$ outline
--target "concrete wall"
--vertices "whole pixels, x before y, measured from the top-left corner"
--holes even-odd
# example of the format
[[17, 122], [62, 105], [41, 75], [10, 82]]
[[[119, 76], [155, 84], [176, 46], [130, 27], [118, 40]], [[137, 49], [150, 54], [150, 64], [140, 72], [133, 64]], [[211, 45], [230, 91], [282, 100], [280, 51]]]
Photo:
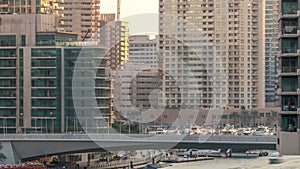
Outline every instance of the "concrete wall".
[[55, 17], [50, 15], [42, 14], [16, 14], [14, 15], [1, 15], [0, 18], [0, 34], [17, 34], [26, 35], [26, 44], [29, 45], [35, 45], [35, 40], [36, 32], [55, 31]]
[[300, 155], [300, 133], [299, 131], [297, 132], [280, 132], [279, 135], [279, 145], [277, 145], [277, 148], [280, 153], [284, 155]]

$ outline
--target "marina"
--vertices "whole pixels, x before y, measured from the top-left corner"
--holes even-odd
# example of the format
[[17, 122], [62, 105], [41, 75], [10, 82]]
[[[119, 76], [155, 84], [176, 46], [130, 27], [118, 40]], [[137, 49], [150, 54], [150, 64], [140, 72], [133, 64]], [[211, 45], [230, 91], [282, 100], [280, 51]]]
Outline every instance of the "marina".
[[176, 157], [174, 158], [170, 158], [162, 159], [161, 162], [170, 163], [181, 163], [192, 162], [199, 161], [210, 160], [214, 160], [214, 158], [212, 157], [200, 157], [188, 158], [184, 158]]

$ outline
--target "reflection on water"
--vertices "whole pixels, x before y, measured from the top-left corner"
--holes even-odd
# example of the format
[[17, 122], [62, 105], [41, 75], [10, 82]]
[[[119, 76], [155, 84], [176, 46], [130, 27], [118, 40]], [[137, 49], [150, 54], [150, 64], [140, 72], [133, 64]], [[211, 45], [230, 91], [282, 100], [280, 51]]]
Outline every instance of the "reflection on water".
[[214, 160], [202, 161], [195, 162], [185, 163], [172, 164], [172, 167], [168, 167], [168, 169], [221, 169], [300, 169], [300, 156], [283, 156], [284, 162], [279, 164], [269, 164], [268, 157], [263, 157], [248, 159], [230, 158], [232, 159], [226, 158], [215, 158]]

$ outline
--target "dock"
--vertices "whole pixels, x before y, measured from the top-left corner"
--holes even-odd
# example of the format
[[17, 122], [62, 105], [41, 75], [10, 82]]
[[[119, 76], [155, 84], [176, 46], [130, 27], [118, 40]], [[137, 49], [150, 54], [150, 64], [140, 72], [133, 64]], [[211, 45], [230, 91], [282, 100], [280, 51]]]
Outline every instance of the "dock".
[[176, 157], [172, 158], [166, 158], [161, 160], [161, 162], [172, 163], [176, 163], [191, 162], [199, 161], [210, 160], [214, 160], [214, 157], [205, 157], [189, 158], [185, 158]]

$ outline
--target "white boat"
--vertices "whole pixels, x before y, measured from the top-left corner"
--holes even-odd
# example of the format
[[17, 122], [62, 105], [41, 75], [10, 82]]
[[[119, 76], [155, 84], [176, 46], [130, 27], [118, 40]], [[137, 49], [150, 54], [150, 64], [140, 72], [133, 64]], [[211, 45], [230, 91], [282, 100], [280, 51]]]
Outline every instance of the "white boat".
[[198, 150], [197, 153], [198, 156], [214, 157], [222, 157], [221, 153], [221, 149], [217, 149], [219, 150]]
[[236, 153], [238, 152], [234, 153], [233, 154], [232, 149], [228, 149], [225, 153], [225, 157], [236, 158], [255, 158], [263, 155], [258, 151], [247, 151], [243, 153]]
[[204, 149], [205, 150], [197, 149], [188, 149], [184, 150], [181, 150], [176, 152], [176, 155], [179, 156], [197, 156], [201, 157], [199, 156], [210, 157], [222, 157], [221, 153], [221, 149], [216, 150]]
[[269, 159], [269, 163], [271, 164], [275, 164], [283, 162], [283, 160], [281, 154], [278, 152], [276, 152], [272, 154], [271, 155]]

